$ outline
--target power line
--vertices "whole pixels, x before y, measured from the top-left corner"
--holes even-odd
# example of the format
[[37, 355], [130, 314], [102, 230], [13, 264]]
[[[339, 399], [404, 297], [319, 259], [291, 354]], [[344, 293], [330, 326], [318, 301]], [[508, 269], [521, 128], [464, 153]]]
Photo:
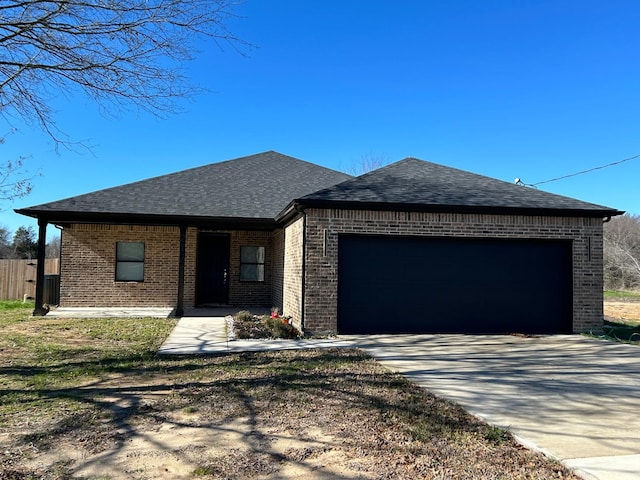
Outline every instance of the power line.
[[537, 187], [535, 186], [539, 185], [556, 181], [576, 176], [605, 168], [616, 165], [635, 159], [640, 158], [640, 154], [621, 160], [604, 165], [585, 170], [570, 174], [531, 184], [530, 186]]

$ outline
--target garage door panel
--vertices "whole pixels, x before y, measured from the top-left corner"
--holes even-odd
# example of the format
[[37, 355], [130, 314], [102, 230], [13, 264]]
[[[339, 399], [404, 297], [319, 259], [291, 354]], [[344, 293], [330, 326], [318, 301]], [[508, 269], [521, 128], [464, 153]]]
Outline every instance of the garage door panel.
[[367, 236], [363, 235], [343, 235], [339, 241], [338, 326], [339, 333], [511, 333], [557, 333], [571, 331], [571, 242], [557, 241]]

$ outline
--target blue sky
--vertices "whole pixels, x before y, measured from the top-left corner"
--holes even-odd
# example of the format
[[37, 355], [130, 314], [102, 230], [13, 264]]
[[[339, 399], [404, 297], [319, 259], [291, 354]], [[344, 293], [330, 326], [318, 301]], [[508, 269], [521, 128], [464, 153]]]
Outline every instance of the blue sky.
[[[240, 55], [232, 48], [203, 43], [195, 61], [186, 68], [194, 83], [209, 91], [179, 105], [185, 111], [162, 120], [135, 110], [116, 117], [103, 115], [89, 100], [72, 91], [60, 95], [55, 102], [57, 125], [74, 139], [92, 145], [92, 152], [59, 150], [40, 132], [25, 126], [7, 137], [2, 149], [6, 158], [27, 155], [30, 171], [40, 171], [31, 194], [0, 211], [0, 224], [14, 230], [21, 225], [35, 225], [31, 219], [14, 214], [12, 210], [197, 166], [271, 149], [338, 170], [347, 170], [366, 156], [392, 161], [411, 156], [513, 182], [516, 177], [530, 184], [640, 155], [640, 43], [636, 25], [640, 24], [640, 4], [636, 1], [398, 0], [327, 0], [321, 1], [247, 0], [236, 9], [239, 16], [228, 27], [241, 38], [255, 45]], [[640, 214], [640, 158], [613, 167], [542, 185], [540, 189]]]

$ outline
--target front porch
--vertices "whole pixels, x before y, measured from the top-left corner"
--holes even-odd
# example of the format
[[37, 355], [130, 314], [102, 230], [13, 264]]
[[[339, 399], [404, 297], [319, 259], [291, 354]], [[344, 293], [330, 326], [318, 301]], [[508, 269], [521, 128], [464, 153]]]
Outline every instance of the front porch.
[[[176, 317], [175, 309], [168, 307], [60, 307], [51, 309], [47, 315], [48, 318], [163, 318], [169, 318]], [[270, 314], [270, 309], [263, 307], [250, 306], [240, 307], [227, 306], [211, 308], [187, 307], [180, 317], [187, 318], [219, 318], [234, 314], [242, 310], [248, 310], [256, 314]]]

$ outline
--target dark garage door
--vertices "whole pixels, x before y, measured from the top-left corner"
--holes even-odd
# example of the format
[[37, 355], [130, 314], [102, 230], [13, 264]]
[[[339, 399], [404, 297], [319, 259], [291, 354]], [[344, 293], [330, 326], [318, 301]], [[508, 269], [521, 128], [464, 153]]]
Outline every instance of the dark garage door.
[[570, 333], [572, 320], [572, 262], [571, 242], [567, 241], [401, 237], [356, 235], [341, 235], [339, 240], [338, 332], [344, 334], [367, 333]]

